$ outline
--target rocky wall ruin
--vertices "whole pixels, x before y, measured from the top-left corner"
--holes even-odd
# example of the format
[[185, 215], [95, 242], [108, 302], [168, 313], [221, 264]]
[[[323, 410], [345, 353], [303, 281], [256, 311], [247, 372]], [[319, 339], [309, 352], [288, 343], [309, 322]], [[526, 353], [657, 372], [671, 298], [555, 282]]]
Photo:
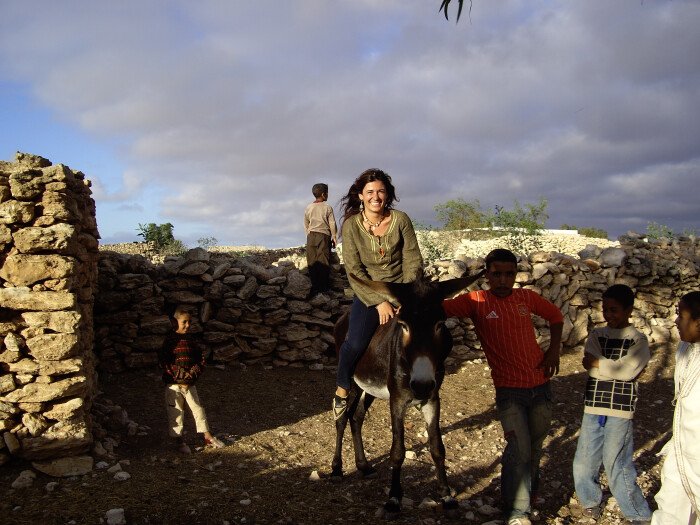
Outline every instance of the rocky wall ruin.
[[97, 282], [98, 233], [89, 181], [81, 173], [61, 164], [53, 165], [45, 158], [18, 153], [15, 162], [0, 162], [0, 435], [0, 465], [12, 455], [34, 460], [73, 455], [88, 450], [92, 442], [90, 409], [96, 386], [95, 362], [93, 348], [92, 311]]
[[[196, 320], [193, 330], [212, 351], [215, 361], [248, 364], [261, 363], [274, 366], [304, 366], [316, 369], [335, 365], [332, 326], [350, 300], [351, 294], [341, 267], [336, 264], [331, 292], [306, 301], [311, 285], [305, 270], [305, 259], [301, 256], [290, 256], [269, 265], [262, 265], [243, 257], [194, 249], [182, 257], [168, 257], [163, 264], [151, 264], [145, 257], [102, 252], [99, 265], [99, 289], [95, 310], [96, 349], [102, 370], [113, 372], [156, 364], [156, 352], [170, 325], [164, 313], [179, 303], [189, 307]], [[602, 293], [610, 285], [622, 282], [638, 292], [632, 322], [648, 336], [651, 343], [665, 343], [673, 339], [674, 308], [681, 294], [699, 289], [700, 244], [694, 239], [648, 242], [640, 237], [631, 235], [621, 238], [621, 246], [604, 248], [590, 245], [575, 257], [555, 252], [534, 252], [519, 263], [518, 285], [535, 290], [559, 306], [564, 314], [563, 344], [565, 350], [582, 347], [589, 329], [604, 322], [601, 310]], [[450, 360], [457, 362], [478, 357], [480, 346], [468, 320], [449, 319], [447, 324], [456, 343]], [[425, 270], [434, 279], [449, 279], [473, 273], [483, 268], [483, 258], [459, 257], [453, 260], [438, 261]], [[538, 338], [541, 343], [548, 335], [544, 322], [536, 319]]]

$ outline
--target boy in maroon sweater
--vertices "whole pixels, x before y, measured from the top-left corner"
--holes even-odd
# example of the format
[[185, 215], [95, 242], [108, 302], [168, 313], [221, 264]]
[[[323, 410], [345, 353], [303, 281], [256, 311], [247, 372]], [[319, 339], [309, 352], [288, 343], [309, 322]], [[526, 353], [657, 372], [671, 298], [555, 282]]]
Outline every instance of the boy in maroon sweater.
[[191, 317], [189, 313], [178, 306], [172, 318], [173, 331], [166, 336], [159, 354], [159, 364], [163, 371], [162, 380], [166, 384], [165, 398], [169, 429], [169, 435], [176, 439], [177, 448], [179, 452], [186, 454], [192, 453], [190, 449], [183, 437], [184, 424], [184, 404], [188, 405], [194, 417], [197, 432], [202, 433], [204, 437], [205, 445], [214, 448], [221, 448], [225, 445], [217, 438], [211, 434], [204, 409], [201, 405], [195, 383], [203, 370], [204, 363], [201, 350], [188, 332], [191, 324]]

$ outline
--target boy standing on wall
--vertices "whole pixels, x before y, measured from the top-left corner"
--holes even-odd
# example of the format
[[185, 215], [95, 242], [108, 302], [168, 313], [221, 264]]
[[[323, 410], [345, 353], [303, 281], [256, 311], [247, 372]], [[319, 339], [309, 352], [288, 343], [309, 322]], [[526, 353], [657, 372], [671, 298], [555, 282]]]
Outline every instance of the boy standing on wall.
[[[486, 277], [490, 289], [470, 292], [442, 302], [447, 316], [468, 317], [472, 320], [489, 365], [496, 392], [496, 403], [499, 417], [507, 444], [502, 456], [501, 493], [504, 515], [507, 525], [532, 525], [529, 516], [539, 483], [539, 469], [543, 442], [551, 427], [552, 409], [552, 397], [549, 379], [559, 371], [559, 358], [564, 317], [556, 306], [531, 290], [513, 287], [517, 273], [517, 257], [507, 249], [497, 249], [490, 252], [485, 259]], [[536, 341], [531, 313], [548, 320], [550, 332], [550, 346], [544, 353]]]
[[312, 297], [318, 293], [326, 292], [329, 288], [331, 248], [336, 246], [336, 239], [337, 227], [332, 207], [327, 204], [328, 194], [328, 186], [324, 183], [313, 184], [312, 190], [315, 200], [306, 207], [304, 217], [304, 225], [307, 238], [306, 251], [309, 274], [312, 284], [310, 295]]

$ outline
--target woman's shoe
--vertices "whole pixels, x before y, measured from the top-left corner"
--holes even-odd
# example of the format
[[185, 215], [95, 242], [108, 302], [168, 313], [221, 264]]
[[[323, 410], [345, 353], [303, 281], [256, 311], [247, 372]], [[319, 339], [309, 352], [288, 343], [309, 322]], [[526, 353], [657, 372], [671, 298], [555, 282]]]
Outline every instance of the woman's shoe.
[[332, 404], [333, 414], [336, 421], [342, 417], [345, 413], [347, 408], [347, 398], [343, 398], [339, 396], [335, 395]]

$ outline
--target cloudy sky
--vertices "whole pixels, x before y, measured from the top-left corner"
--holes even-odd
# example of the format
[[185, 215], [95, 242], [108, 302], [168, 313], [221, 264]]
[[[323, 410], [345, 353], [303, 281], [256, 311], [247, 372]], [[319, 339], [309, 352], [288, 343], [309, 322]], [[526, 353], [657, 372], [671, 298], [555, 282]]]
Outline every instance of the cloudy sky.
[[401, 201], [396, 205], [419, 222], [436, 224], [434, 206], [451, 199], [479, 200], [484, 209], [548, 199], [548, 227], [557, 228], [563, 223], [603, 228], [614, 238], [629, 230], [644, 232], [651, 221], [681, 230], [700, 228], [700, 2], [677, 0], [498, 1], [475, 0], [456, 25], [456, 5], [449, 22], [437, 11], [441, 0], [208, 0], [188, 1], [3, 0], [0, 27], [0, 159], [12, 160], [16, 150], [34, 153], [84, 172], [92, 182], [103, 243], [135, 241], [139, 224], [172, 222], [176, 238], [194, 247], [202, 237], [215, 237], [221, 245], [259, 244], [272, 248], [304, 244], [302, 217], [314, 182], [330, 184], [330, 202], [335, 205], [359, 173], [372, 166], [391, 174]]

